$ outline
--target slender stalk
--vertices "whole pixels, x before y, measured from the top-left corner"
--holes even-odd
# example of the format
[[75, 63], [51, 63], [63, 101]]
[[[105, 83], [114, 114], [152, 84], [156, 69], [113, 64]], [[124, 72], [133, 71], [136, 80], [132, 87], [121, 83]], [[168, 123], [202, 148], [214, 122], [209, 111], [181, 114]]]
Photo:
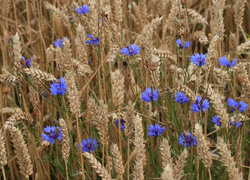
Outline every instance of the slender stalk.
[[205, 121], [204, 134], [206, 138], [207, 136], [207, 110], [205, 113]]
[[118, 111], [118, 119], [119, 125], [118, 129], [119, 137], [119, 145], [121, 156], [122, 154], [122, 145], [121, 132], [121, 121], [120, 110], [120, 106], [119, 104]]
[[2, 167], [3, 180], [6, 180], [6, 177], [4, 167]]
[[210, 168], [208, 170], [209, 176], [209, 180], [212, 180]]
[[77, 116], [76, 117], [77, 129], [78, 143], [80, 147], [80, 149], [78, 151], [80, 156], [80, 160], [82, 172], [81, 175], [82, 173], [82, 180], [85, 180], [84, 167], [83, 156], [81, 151], [82, 149], [81, 143], [81, 139], [79, 127], [79, 120]]
[[196, 147], [196, 154], [197, 152], [196, 157], [196, 180], [199, 180], [199, 164], [198, 151], [198, 144]]
[[66, 173], [66, 180], [69, 180], [68, 175], [68, 170], [67, 161], [65, 161]]
[[[128, 160], [130, 155], [129, 142], [129, 138], [128, 136], [127, 144], [127, 148], [128, 152], [127, 151], [128, 156], [127, 154], [128, 157], [127, 158]], [[128, 161], [127, 170], [127, 180], [129, 180], [129, 176], [130, 172], [129, 174], [130, 165], [129, 167], [129, 163]]]

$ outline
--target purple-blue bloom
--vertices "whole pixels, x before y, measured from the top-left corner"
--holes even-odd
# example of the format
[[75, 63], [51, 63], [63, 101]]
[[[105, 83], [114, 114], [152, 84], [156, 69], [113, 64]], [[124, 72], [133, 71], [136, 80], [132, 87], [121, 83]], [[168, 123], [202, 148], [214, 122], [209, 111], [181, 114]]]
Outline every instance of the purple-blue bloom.
[[[120, 119], [120, 129], [123, 131], [125, 127], [124, 124], [127, 122], [123, 119]], [[115, 119], [115, 124], [117, 127], [118, 129], [119, 127], [119, 123], [118, 118], [116, 121]]]
[[226, 57], [221, 57], [219, 60], [220, 64], [225, 67], [234, 67], [235, 66], [237, 61], [236, 58], [230, 63], [230, 61], [226, 59], [228, 58]]
[[50, 90], [52, 95], [61, 95], [59, 94], [63, 95], [67, 92], [66, 91], [67, 86], [65, 81], [64, 78], [60, 77], [62, 78], [58, 79], [58, 83], [54, 82], [50, 85]]
[[77, 7], [75, 11], [77, 11], [79, 15], [80, 14], [87, 14], [89, 12], [89, 8], [88, 5], [83, 5], [82, 7], [81, 5], [78, 9]]
[[221, 120], [221, 118], [216, 115], [212, 118], [212, 122], [216, 125], [219, 126], [221, 126], [220, 118]]
[[196, 136], [193, 136], [193, 138], [191, 132], [189, 132], [187, 136], [184, 136], [184, 135], [182, 132], [181, 135], [179, 138], [179, 144], [180, 144], [187, 147], [191, 147], [191, 143], [192, 144], [195, 146], [197, 145]]
[[65, 45], [63, 45], [64, 40], [62, 39], [58, 39], [54, 42], [54, 46], [57, 47], [61, 48]]
[[188, 102], [188, 98], [181, 92], [179, 90], [176, 94], [175, 99], [176, 97], [176, 102], [179, 103], [183, 104]]
[[147, 88], [146, 89], [146, 90], [142, 92], [142, 93], [141, 97], [144, 102], [150, 102], [153, 101], [151, 100], [156, 101], [159, 96], [158, 94], [159, 90], [160, 89], [155, 89], [155, 90], [153, 93], [151, 87]]
[[200, 67], [205, 65], [206, 54], [200, 53], [202, 54], [196, 53], [192, 56], [191, 57], [190, 59], [195, 65]]
[[237, 101], [234, 100], [230, 98], [228, 98], [227, 102], [229, 107], [231, 107], [230, 112], [231, 112], [235, 111], [238, 107], [238, 105]]
[[[56, 127], [52, 126], [53, 127], [48, 126], [44, 128], [44, 131], [45, 133], [42, 133], [42, 139], [46, 141], [47, 141], [52, 144], [55, 143], [56, 138], [57, 139], [61, 141], [62, 137], [61, 129], [60, 127]], [[45, 134], [46, 132], [48, 134]]]
[[188, 47], [189, 49], [190, 45], [190, 42], [188, 41], [184, 42], [182, 46], [181, 39], [177, 39], [176, 42], [176, 43], [180, 48], [184, 49]]
[[202, 108], [203, 111], [204, 112], [210, 107], [209, 102], [206, 98], [203, 102], [201, 102], [202, 98], [201, 96], [197, 96], [197, 99], [195, 103], [191, 104], [192, 106], [191, 111], [199, 113]]
[[149, 125], [148, 131], [148, 135], [152, 136], [153, 137], [157, 136], [156, 135], [160, 136], [160, 134], [162, 134], [166, 128], [165, 127], [164, 125], [161, 129], [161, 126], [159, 124], [155, 124], [154, 127], [151, 123], [151, 125]]
[[240, 101], [239, 104], [239, 112], [245, 112], [248, 106], [248, 104], [247, 104], [242, 101]]
[[241, 121], [237, 122], [236, 123], [230, 120], [230, 126], [234, 125], [234, 123], [236, 128], [237, 128], [241, 126], [242, 124], [242, 122]]
[[[99, 145], [96, 140], [96, 139], [89, 138], [87, 139], [82, 140], [81, 144], [82, 152], [91, 152], [95, 151], [95, 149], [99, 147]], [[78, 149], [80, 149], [80, 145], [78, 143]]]
[[139, 54], [140, 50], [141, 50], [139, 45], [135, 46], [137, 45], [132, 44], [128, 46], [130, 47], [128, 48], [125, 46], [122, 48], [120, 52], [125, 55], [130, 56]]
[[31, 59], [27, 59], [27, 60], [23, 57], [25, 56], [21, 56], [21, 57], [23, 60], [26, 66], [29, 67], [31, 66]]
[[91, 40], [87, 40], [86, 43], [88, 43], [90, 45], [94, 43], [95, 46], [99, 44], [99, 38], [95, 37], [95, 38], [90, 34], [88, 34], [87, 37], [90, 38], [91, 38]]

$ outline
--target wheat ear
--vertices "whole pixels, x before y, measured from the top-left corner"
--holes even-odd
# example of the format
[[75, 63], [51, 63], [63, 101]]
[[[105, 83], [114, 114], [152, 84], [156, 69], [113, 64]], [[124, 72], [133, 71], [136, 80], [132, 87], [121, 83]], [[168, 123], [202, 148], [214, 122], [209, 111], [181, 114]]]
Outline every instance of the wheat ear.
[[199, 126], [198, 122], [196, 125], [195, 123], [195, 134], [197, 138], [199, 153], [199, 155], [202, 159], [205, 166], [205, 167], [209, 169], [211, 167], [212, 163], [212, 152], [209, 151], [209, 143], [205, 138], [204, 134], [202, 132], [202, 128], [200, 124]]
[[119, 151], [118, 146], [115, 144], [113, 144], [111, 148], [111, 152], [114, 158], [114, 163], [115, 171], [117, 175], [117, 179], [119, 179], [120, 176], [121, 178], [124, 173], [124, 168], [123, 163], [122, 156]]
[[170, 148], [169, 141], [165, 138], [164, 137], [160, 145], [160, 150], [162, 161], [162, 167], [164, 168], [168, 164], [173, 167], [173, 164], [171, 154], [171, 150]]
[[53, 75], [42, 71], [38, 69], [30, 68], [32, 69], [28, 68], [23, 69], [24, 72], [32, 77], [40, 80], [51, 81], [57, 81], [57, 80]]
[[184, 168], [187, 160], [188, 154], [187, 150], [185, 148], [184, 150], [179, 157], [175, 164], [173, 168], [174, 179], [178, 180], [182, 179], [182, 178], [184, 174]]
[[14, 126], [10, 126], [9, 125], [8, 130], [10, 133], [11, 141], [14, 147], [14, 151], [17, 156], [17, 162], [19, 166], [20, 172], [27, 180], [29, 176], [30, 175], [33, 173], [33, 163], [32, 165], [30, 154], [28, 153], [28, 149], [27, 145], [24, 140], [24, 138], [20, 130]]
[[161, 176], [162, 180], [175, 180], [173, 173], [173, 170], [171, 165], [167, 164], [166, 165], [163, 172]]
[[134, 141], [133, 143], [135, 147], [135, 149], [138, 153], [136, 155], [135, 159], [135, 163], [133, 171], [133, 175], [134, 179], [140, 180], [144, 179], [144, 167], [146, 163], [146, 155], [144, 139], [144, 135], [142, 123], [142, 118], [137, 114], [134, 120], [134, 126], [135, 130]]
[[83, 154], [88, 160], [91, 164], [91, 165], [103, 180], [112, 180], [111, 176], [107, 171], [101, 164], [93, 155], [94, 154], [86, 153], [88, 152], [84, 152]]
[[226, 143], [223, 141], [222, 137], [218, 137], [217, 140], [217, 146], [216, 144], [218, 151], [219, 149], [219, 155], [220, 153], [222, 163], [227, 167], [227, 169], [228, 175], [230, 180], [243, 180], [242, 173], [240, 173], [238, 168], [236, 168], [236, 164], [232, 156], [231, 157], [231, 152], [228, 148]]
[[5, 140], [4, 135], [1, 128], [0, 129], [0, 169], [6, 165], [7, 163], [7, 156], [5, 144]]

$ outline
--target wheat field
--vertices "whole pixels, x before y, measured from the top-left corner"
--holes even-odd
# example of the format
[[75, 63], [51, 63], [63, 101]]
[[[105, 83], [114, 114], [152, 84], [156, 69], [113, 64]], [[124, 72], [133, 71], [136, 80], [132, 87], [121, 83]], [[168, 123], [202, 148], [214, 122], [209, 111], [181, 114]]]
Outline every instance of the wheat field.
[[71, 0], [0, 0], [0, 120], [0, 178], [4, 180], [71, 180], [75, 179], [90, 180], [102, 179], [131, 180], [250, 180], [250, 131], [249, 127], [250, 111], [250, 0]]

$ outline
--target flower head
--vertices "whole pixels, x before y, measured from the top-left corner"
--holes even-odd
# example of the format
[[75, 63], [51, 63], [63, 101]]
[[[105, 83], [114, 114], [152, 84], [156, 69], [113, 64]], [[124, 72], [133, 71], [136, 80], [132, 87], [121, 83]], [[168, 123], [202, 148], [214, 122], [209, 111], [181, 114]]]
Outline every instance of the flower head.
[[89, 8], [88, 5], [83, 5], [82, 7], [81, 5], [78, 9], [77, 7], [75, 11], [77, 11], [79, 15], [80, 14], [87, 14], [89, 12]]
[[148, 135], [152, 136], [153, 137], [157, 136], [156, 135], [160, 136], [160, 134], [162, 134], [166, 128], [165, 127], [164, 125], [161, 129], [161, 126], [159, 124], [155, 124], [153, 127], [153, 125], [149, 125], [148, 131]]
[[188, 135], [185, 136], [182, 132], [181, 135], [179, 138], [179, 144], [180, 144], [187, 147], [191, 147], [192, 143], [195, 147], [197, 145], [196, 136], [193, 136], [193, 138], [191, 132], [189, 132]]
[[146, 88], [146, 90], [142, 92], [142, 93], [141, 97], [144, 102], [149, 102], [153, 100], [154, 101], [156, 101], [159, 96], [158, 94], [159, 90], [160, 89], [155, 89], [155, 90], [153, 93], [152, 90], [149, 86], [149, 88]]
[[122, 48], [120, 52], [125, 55], [130, 56], [139, 54], [140, 50], [141, 50], [139, 45], [135, 46], [137, 45], [132, 44], [128, 46], [130, 47], [128, 48], [125, 46]]
[[52, 126], [53, 127], [48, 126], [44, 128], [44, 132], [46, 133], [42, 133], [42, 139], [51, 143], [51, 144], [55, 143], [56, 138], [57, 139], [61, 141], [62, 137], [61, 129], [60, 127], [56, 127]]
[[90, 34], [88, 34], [87, 37], [90, 38], [91, 38], [91, 40], [87, 40], [86, 43], [88, 43], [90, 45], [94, 43], [95, 46], [99, 44], [99, 38], [95, 37], [95, 38]]
[[239, 104], [239, 111], [241, 112], [245, 112], [248, 106], [248, 104], [247, 104], [242, 101], [240, 101]]
[[242, 122], [241, 121], [237, 122], [236, 123], [231, 120], [230, 121], [230, 126], [235, 125], [236, 128], [240, 127], [242, 124]]
[[176, 43], [180, 48], [184, 49], [188, 47], [189, 49], [190, 45], [190, 42], [188, 41], [184, 42], [182, 46], [181, 39], [177, 39], [176, 42]]
[[[82, 140], [81, 144], [82, 152], [91, 152], [95, 151], [96, 147], [97, 149], [99, 145], [96, 140], [96, 139], [89, 138], [87, 139]], [[80, 149], [80, 145], [78, 143], [78, 149]]]
[[220, 118], [221, 120], [221, 118], [216, 115], [212, 118], [212, 122], [216, 125], [219, 126], [221, 126]]
[[196, 53], [192, 56], [191, 57], [190, 59], [195, 65], [200, 67], [205, 65], [206, 54], [200, 53], [202, 54]]
[[[127, 122], [123, 119], [120, 119], [120, 129], [123, 131], [125, 127], [124, 124]], [[115, 120], [115, 124], [117, 127], [118, 129], [119, 127], [119, 120], [117, 120], [119, 119]]]
[[182, 93], [179, 91], [176, 93], [175, 99], [176, 97], [176, 102], [179, 103], [183, 104], [188, 102], [188, 98]]
[[222, 66], [227, 67], [234, 67], [235, 66], [237, 61], [236, 58], [230, 63], [230, 61], [226, 59], [228, 58], [226, 57], [221, 57], [219, 60], [219, 62]]
[[230, 112], [231, 112], [235, 111], [238, 107], [239, 106], [237, 102], [237, 101], [234, 100], [230, 98], [229, 97], [227, 101], [229, 108], [230, 106]]
[[190, 105], [192, 105], [191, 111], [199, 113], [202, 108], [203, 112], [204, 112], [210, 107], [209, 102], [206, 98], [202, 103], [201, 99], [202, 101], [202, 97], [200, 96], [198, 96], [196, 102]]
[[54, 82], [50, 85], [51, 94], [54, 95], [61, 95], [59, 94], [63, 95], [67, 92], [66, 91], [67, 86], [65, 81], [64, 78], [60, 77], [62, 78], [58, 79], [58, 83]]
[[58, 39], [54, 42], [54, 46], [57, 47], [61, 48], [65, 45], [63, 45], [64, 39]]
[[30, 67], [31, 65], [31, 59], [27, 59], [27, 60], [23, 57], [25, 56], [21, 56], [22, 60], [23, 58], [23, 62], [22, 66], [25, 65], [25, 66]]

